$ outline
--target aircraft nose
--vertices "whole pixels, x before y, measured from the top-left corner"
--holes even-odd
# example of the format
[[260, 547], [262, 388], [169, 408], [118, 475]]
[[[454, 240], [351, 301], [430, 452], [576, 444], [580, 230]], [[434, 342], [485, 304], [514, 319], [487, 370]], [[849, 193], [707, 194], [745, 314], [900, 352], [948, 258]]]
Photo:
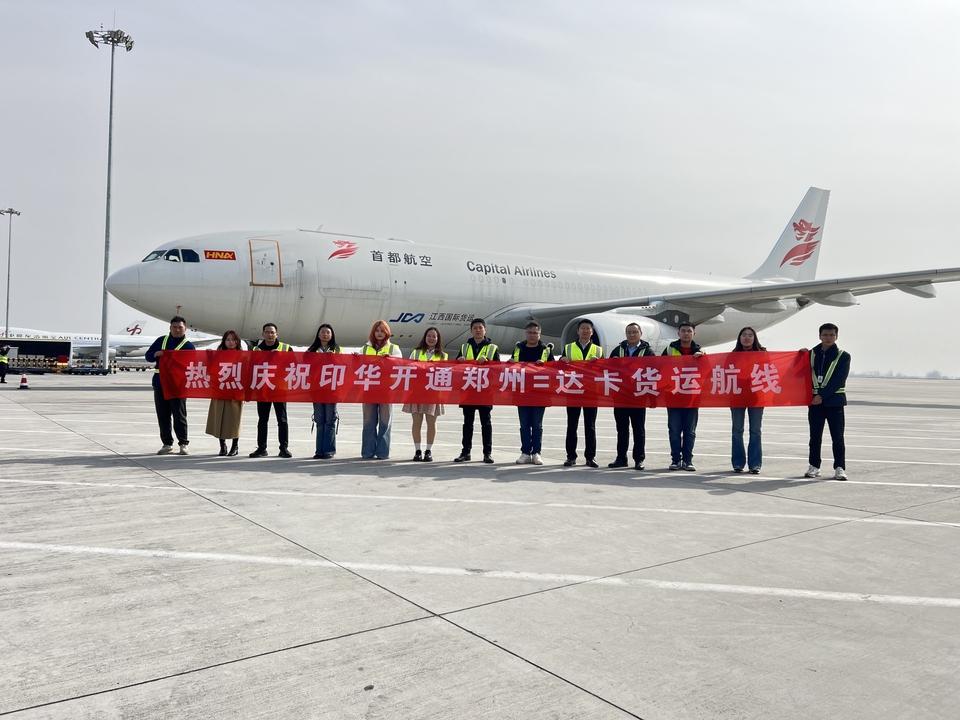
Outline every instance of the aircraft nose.
[[131, 305], [139, 304], [140, 288], [139, 266], [133, 265], [121, 269], [110, 275], [106, 281], [106, 289], [115, 297], [125, 303]]

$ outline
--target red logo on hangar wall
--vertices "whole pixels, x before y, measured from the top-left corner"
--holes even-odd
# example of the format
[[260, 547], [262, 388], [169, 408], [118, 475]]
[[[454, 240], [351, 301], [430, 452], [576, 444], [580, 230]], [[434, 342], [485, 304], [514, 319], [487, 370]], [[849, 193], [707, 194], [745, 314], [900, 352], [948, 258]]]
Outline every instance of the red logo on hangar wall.
[[786, 254], [780, 264], [781, 267], [789, 262], [790, 265], [796, 266], [800, 266], [813, 255], [820, 241], [814, 239], [821, 228], [812, 226], [812, 222], [801, 220], [792, 224], [799, 244], [793, 247]]
[[204, 253], [204, 258], [208, 260], [236, 260], [236, 253], [233, 251], [227, 251], [205, 250]]
[[327, 259], [341, 258], [340, 259], [348, 258], [356, 254], [358, 247], [358, 243], [346, 240], [334, 240], [332, 243], [338, 247]]

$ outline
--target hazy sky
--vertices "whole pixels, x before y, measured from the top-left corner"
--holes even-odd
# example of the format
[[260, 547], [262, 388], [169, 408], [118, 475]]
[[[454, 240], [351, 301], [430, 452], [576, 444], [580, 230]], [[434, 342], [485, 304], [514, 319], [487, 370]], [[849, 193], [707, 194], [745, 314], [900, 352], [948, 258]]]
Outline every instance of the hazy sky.
[[[761, 264], [809, 185], [832, 190], [817, 277], [960, 266], [955, 218], [960, 188], [960, 7], [955, 1], [871, 2], [814, 1], [434, 2], [179, 2], [0, 0], [4, 29], [0, 52], [4, 81], [0, 97], [0, 203], [23, 212], [13, 222], [11, 325], [94, 332], [100, 324], [110, 48], [93, 49], [83, 32], [115, 25], [134, 37], [137, 47], [116, 57], [112, 270], [137, 261], [163, 241], [216, 230], [305, 227], [466, 247], [743, 276]], [[840, 345], [854, 354], [854, 369], [960, 375], [956, 322], [960, 284], [939, 285], [940, 298], [925, 301], [896, 291], [865, 297], [856, 309], [813, 308], [760, 335], [767, 347], [782, 349], [814, 343], [818, 324], [831, 319], [841, 327]], [[113, 301], [113, 326], [137, 314]]]

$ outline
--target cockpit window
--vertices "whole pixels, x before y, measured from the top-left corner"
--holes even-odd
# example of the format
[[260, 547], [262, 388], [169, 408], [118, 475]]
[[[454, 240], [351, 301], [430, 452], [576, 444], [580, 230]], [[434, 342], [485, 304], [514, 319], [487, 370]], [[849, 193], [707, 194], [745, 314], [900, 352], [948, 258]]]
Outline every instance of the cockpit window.
[[196, 263], [200, 262], [199, 255], [195, 250], [189, 249], [181, 249], [181, 255], [184, 262]]
[[167, 250], [163, 257], [164, 259], [169, 261], [180, 262], [181, 260], [180, 251], [177, 249]]
[[146, 256], [141, 262], [149, 262], [157, 259], [163, 255], [163, 251], [153, 251]]

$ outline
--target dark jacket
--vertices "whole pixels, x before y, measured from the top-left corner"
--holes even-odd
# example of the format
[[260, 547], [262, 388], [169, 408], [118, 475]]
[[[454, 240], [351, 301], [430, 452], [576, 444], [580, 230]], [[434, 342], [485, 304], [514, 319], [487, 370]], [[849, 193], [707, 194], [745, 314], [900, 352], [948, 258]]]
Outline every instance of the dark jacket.
[[640, 341], [637, 352], [632, 356], [628, 354], [628, 342], [624, 339], [610, 354], [610, 358], [619, 357], [635, 357], [654, 356], [655, 354], [648, 342], [642, 340]]
[[812, 376], [825, 376], [830, 365], [838, 354], [842, 352], [834, 372], [829, 381], [822, 386], [815, 394], [819, 394], [823, 399], [823, 407], [837, 407], [847, 405], [845, 386], [850, 369], [851, 359], [850, 353], [841, 350], [835, 345], [824, 353], [822, 345], [818, 345], [812, 350], [811, 367]]
[[[185, 338], [178, 339], [168, 335], [157, 337], [145, 354], [145, 358], [147, 362], [156, 362], [155, 368], [159, 368], [159, 360], [155, 358], [155, 353], [163, 348], [163, 343], [164, 339], [169, 337], [164, 352], [169, 352], [178, 348], [184, 350], [194, 350], [195, 348], [190, 341]], [[159, 372], [154, 372], [152, 384], [155, 387], [161, 387], [160, 377]], [[179, 348], [181, 342], [185, 343]]]
[[544, 359], [544, 352], [550, 350], [546, 358], [545, 362], [552, 362], [552, 345], [546, 345], [541, 342], [535, 347], [528, 347], [525, 341], [518, 342], [514, 354], [516, 361], [521, 362], [536, 362]]

